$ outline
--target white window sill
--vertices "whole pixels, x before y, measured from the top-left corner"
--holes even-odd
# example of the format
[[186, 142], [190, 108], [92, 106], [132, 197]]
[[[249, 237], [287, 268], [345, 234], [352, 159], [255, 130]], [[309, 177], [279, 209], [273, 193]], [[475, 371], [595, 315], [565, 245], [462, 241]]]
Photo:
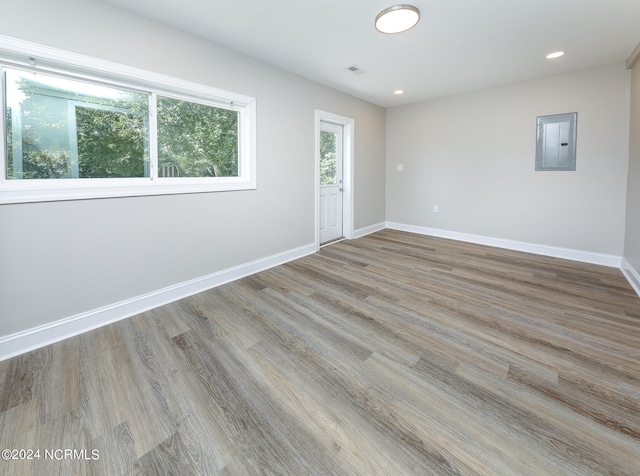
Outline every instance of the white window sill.
[[[238, 181], [237, 179], [218, 179], [214, 184], [203, 184], [201, 179], [184, 179], [172, 179], [170, 183], [162, 183], [152, 182], [148, 179], [140, 179], [141, 183], [136, 179], [125, 179], [138, 182], [130, 185], [97, 185], [94, 180], [89, 184], [76, 185], [72, 187], [54, 188], [54, 184], [46, 184], [50, 187], [36, 189], [16, 186], [0, 189], [0, 205], [9, 204], [77, 200], [165, 195], [216, 192], [247, 190], [257, 189], [255, 182]], [[193, 183], [196, 180], [201, 183]]]

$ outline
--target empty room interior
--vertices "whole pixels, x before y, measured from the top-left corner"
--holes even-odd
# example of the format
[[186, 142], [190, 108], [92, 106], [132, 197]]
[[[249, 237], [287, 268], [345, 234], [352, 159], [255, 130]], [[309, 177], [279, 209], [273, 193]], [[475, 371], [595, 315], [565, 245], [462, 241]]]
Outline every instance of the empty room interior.
[[384, 0], [323, 1], [5, 0], [0, 11], [1, 126], [0, 243], [0, 474], [409, 475], [455, 474], [538, 475], [640, 475], [640, 2], [625, 0], [415, 0], [403, 5]]

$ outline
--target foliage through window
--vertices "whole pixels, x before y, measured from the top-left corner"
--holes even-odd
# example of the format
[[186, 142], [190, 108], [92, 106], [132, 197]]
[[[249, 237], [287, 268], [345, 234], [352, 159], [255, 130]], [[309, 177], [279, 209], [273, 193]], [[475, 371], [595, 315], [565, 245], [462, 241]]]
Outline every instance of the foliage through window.
[[126, 110], [122, 111], [96, 108], [97, 107], [76, 106], [75, 110], [78, 162], [78, 177], [84, 178], [143, 177], [148, 175], [148, 149], [146, 145], [147, 124], [144, 117]]
[[337, 154], [336, 133], [325, 131], [320, 131], [320, 185], [335, 185], [337, 180], [336, 175], [336, 160]]
[[157, 104], [158, 126], [158, 153], [160, 170], [171, 170], [172, 176], [189, 177], [233, 177], [238, 175], [238, 112], [168, 97], [158, 97]]
[[108, 178], [113, 177], [144, 177], [148, 166], [148, 95], [137, 93], [50, 76], [11, 70], [5, 71], [5, 92], [7, 108], [7, 180], [32, 179]]

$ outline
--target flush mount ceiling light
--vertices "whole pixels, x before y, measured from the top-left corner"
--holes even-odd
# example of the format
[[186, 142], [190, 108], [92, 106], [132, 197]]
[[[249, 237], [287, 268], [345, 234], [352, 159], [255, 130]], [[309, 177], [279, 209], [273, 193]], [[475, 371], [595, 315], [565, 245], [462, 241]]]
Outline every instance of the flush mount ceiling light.
[[563, 51], [555, 51], [557, 52], [548, 53], [550, 54], [546, 55], [546, 59], [555, 59], [561, 57], [565, 55], [565, 52]]
[[396, 90], [394, 92], [395, 95], [400, 95], [404, 94], [404, 90], [400, 89]]
[[375, 20], [375, 26], [377, 30], [383, 33], [399, 33], [408, 30], [417, 24], [420, 18], [420, 12], [416, 7], [409, 5], [395, 5], [384, 10], [378, 14]]

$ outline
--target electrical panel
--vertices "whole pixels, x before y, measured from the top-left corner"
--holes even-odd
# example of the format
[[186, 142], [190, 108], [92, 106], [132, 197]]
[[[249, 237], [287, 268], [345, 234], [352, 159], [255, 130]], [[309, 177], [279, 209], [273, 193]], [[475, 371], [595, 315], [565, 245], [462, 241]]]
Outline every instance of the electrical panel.
[[537, 121], [536, 161], [535, 166], [536, 171], [576, 171], [576, 149], [577, 113], [562, 114], [543, 116], [538, 116]]

